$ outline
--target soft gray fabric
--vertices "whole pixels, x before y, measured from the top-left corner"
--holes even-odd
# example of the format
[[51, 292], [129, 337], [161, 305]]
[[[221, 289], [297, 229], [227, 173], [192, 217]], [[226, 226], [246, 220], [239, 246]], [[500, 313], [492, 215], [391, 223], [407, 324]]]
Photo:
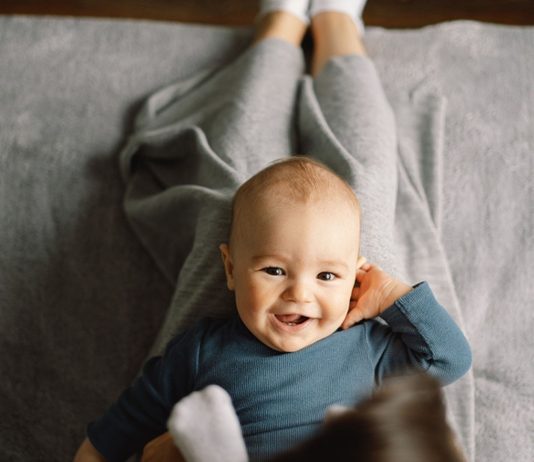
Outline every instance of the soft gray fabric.
[[[5, 460], [68, 460], [81, 440], [86, 422], [99, 415], [133, 377], [153, 345], [174, 291], [127, 224], [121, 208], [124, 189], [115, 163], [142, 100], [160, 86], [213, 73], [240, 57], [250, 39], [250, 29], [133, 21], [16, 17], [0, 17], [0, 237], [1, 310], [0, 323], [3, 380], [1, 390], [0, 459]], [[458, 20], [417, 30], [387, 30], [368, 26], [365, 40], [397, 120], [399, 140], [399, 182], [412, 188], [399, 188], [394, 235], [401, 271], [411, 281], [428, 279], [437, 297], [463, 323], [474, 350], [474, 389], [467, 383], [448, 391], [454, 416], [463, 426], [464, 442], [476, 451], [476, 461], [533, 460], [534, 409], [532, 355], [532, 230], [533, 114], [534, 28], [502, 26]], [[412, 240], [413, 223], [423, 217], [425, 244]]]

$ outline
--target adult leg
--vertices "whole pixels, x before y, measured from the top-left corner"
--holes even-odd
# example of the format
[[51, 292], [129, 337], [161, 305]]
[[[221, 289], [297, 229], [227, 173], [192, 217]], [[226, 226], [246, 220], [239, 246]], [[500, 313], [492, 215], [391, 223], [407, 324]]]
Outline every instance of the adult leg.
[[296, 46], [300, 46], [308, 25], [294, 15], [284, 11], [274, 11], [261, 17], [257, 23], [253, 43], [254, 45], [263, 40], [269, 38], [278, 38], [286, 41]]
[[312, 76], [316, 77], [331, 57], [355, 54], [363, 56], [367, 55], [361, 36], [353, 20], [347, 15], [343, 13], [333, 12], [324, 12], [316, 15], [312, 18], [312, 31], [314, 39], [314, 51], [312, 59], [311, 72]]
[[[315, 75], [303, 82], [299, 122], [301, 149], [320, 159], [348, 180], [360, 199], [362, 207], [361, 253], [404, 280], [416, 282], [424, 279], [429, 282], [437, 298], [462, 326], [461, 312], [451, 279], [439, 234], [436, 229], [423, 192], [416, 185], [422, 173], [415, 170], [413, 178], [401, 163], [397, 145], [397, 125], [374, 65], [369, 57], [357, 51], [358, 41], [350, 31], [349, 24], [344, 28], [332, 13], [326, 22], [327, 16], [316, 16], [312, 21], [312, 31], [316, 42]], [[433, 151], [441, 138], [441, 121], [443, 108], [440, 95], [428, 94], [429, 100], [413, 101], [399, 108], [405, 112], [399, 126], [404, 132], [404, 142], [409, 135], [412, 143], [422, 143], [417, 149]], [[447, 390], [447, 402], [452, 424], [458, 432], [469, 455], [473, 454], [472, 392], [473, 378], [471, 373]], [[403, 153], [403, 159], [415, 161], [416, 153]], [[428, 152], [429, 155], [440, 156], [439, 152]], [[400, 244], [398, 248], [393, 248], [393, 242]], [[393, 225], [399, 226], [393, 233]], [[346, 50], [352, 46], [352, 53]]]
[[148, 98], [136, 121], [136, 130], [121, 153], [121, 169], [127, 185], [125, 211], [130, 224], [167, 279], [176, 287], [166, 318], [150, 354], [161, 353], [168, 340], [178, 331], [202, 317], [227, 315], [235, 310], [233, 294], [226, 290], [225, 275], [218, 248], [221, 242], [226, 242], [230, 217], [230, 201], [234, 191], [243, 181], [274, 160], [294, 153], [298, 142], [296, 128], [295, 113], [299, 84], [305, 70], [304, 56], [298, 42], [306, 26], [294, 22], [287, 13], [272, 13], [259, 22], [255, 41], [230, 63], [201, 73], [201, 78], [193, 75], [191, 81], [180, 81], [162, 89]]
[[304, 153], [316, 158], [327, 165], [348, 181], [358, 196], [362, 209], [361, 254], [393, 274], [397, 274], [396, 256], [393, 250], [393, 232], [397, 187], [397, 144], [395, 119], [374, 65], [367, 53], [353, 19], [344, 13], [326, 11], [312, 17], [311, 24], [315, 47], [312, 63], [312, 75], [307, 77], [302, 84], [299, 110], [300, 150]]

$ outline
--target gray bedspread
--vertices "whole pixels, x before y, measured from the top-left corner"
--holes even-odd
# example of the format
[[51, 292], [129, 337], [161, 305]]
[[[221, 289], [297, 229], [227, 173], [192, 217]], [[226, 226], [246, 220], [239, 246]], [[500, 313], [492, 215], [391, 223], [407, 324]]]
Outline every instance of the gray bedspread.
[[[129, 227], [123, 209], [124, 186], [118, 167], [118, 156], [144, 99], [159, 88], [215, 71], [238, 57], [249, 43], [251, 30], [154, 22], [57, 18], [1, 17], [0, 22], [0, 310], [1, 385], [0, 460], [69, 460], [83, 436], [86, 423], [101, 413], [135, 375], [146, 357], [169, 328], [168, 309], [175, 289]], [[483, 461], [534, 460], [534, 374], [532, 362], [533, 238], [534, 108], [534, 29], [457, 21], [414, 30], [389, 30], [368, 26], [365, 41], [397, 118], [399, 141], [399, 191], [396, 214], [395, 243], [404, 266], [400, 270], [411, 281], [428, 279], [437, 296], [466, 331], [475, 355], [472, 373], [446, 390], [453, 417], [471, 459]], [[413, 229], [417, 219], [429, 224], [427, 246], [415, 240]]]

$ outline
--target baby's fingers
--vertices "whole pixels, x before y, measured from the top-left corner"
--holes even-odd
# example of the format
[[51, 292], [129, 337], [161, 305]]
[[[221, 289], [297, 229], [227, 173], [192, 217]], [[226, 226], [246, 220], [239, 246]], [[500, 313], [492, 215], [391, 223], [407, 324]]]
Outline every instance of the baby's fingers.
[[351, 301], [356, 300], [357, 300], [360, 292], [360, 287], [354, 287], [352, 290], [351, 297]]
[[359, 286], [361, 284], [363, 280], [366, 276], [368, 274], [366, 270], [358, 269], [356, 275], [356, 282]]
[[351, 302], [351, 306], [354, 305], [354, 307], [353, 308], [349, 310], [346, 317], [341, 326], [342, 329], [346, 329], [350, 327], [360, 321], [364, 319], [364, 317], [360, 310], [355, 306], [355, 302]]

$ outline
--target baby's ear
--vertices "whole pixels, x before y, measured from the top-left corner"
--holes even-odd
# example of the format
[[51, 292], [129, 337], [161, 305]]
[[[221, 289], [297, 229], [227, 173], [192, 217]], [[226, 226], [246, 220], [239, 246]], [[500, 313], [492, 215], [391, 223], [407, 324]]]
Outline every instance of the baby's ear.
[[367, 261], [365, 257], [363, 256], [359, 256], [357, 263], [357, 269], [360, 269]]
[[227, 283], [227, 286], [229, 290], [233, 291], [235, 286], [234, 281], [233, 272], [234, 268], [230, 253], [228, 243], [220, 243], [219, 248], [221, 255], [225, 271]]

